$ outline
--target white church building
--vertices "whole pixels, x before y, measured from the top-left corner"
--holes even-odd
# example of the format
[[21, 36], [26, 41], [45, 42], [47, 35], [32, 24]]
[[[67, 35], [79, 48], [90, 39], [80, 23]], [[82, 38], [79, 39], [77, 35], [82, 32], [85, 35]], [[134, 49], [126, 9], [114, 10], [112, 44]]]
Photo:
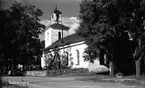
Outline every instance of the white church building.
[[[76, 30], [74, 29], [70, 29], [70, 27], [63, 24], [61, 15], [62, 13], [56, 7], [51, 16], [50, 24], [46, 29], [44, 35], [45, 33], [45, 50], [43, 55], [41, 59], [41, 65], [43, 69], [47, 63], [45, 61], [50, 58], [47, 58], [47, 55], [51, 53], [53, 55], [55, 51], [55, 50], [59, 50], [59, 55], [62, 56], [66, 56], [65, 61], [67, 61], [67, 66], [73, 69], [74, 68], [88, 68], [90, 72], [91, 71], [108, 71], [108, 68], [103, 65], [100, 65], [100, 63], [98, 59], [95, 60], [94, 63], [88, 62], [90, 61], [85, 61], [84, 58], [85, 52], [84, 54], [85, 48], [88, 46], [85, 43], [85, 39], [77, 34], [78, 33], [71, 33], [72, 30]], [[60, 59], [62, 59], [61, 57]]]

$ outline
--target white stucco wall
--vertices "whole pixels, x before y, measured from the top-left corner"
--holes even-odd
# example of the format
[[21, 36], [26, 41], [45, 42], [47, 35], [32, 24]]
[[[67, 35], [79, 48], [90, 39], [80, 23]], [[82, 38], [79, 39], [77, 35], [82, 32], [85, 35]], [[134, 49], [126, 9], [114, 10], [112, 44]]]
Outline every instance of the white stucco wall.
[[52, 28], [48, 28], [45, 32], [45, 48], [46, 48], [52, 44], [52, 37], [51, 39], [52, 35], [52, 31], [53, 29]]
[[[88, 68], [88, 62], [84, 61], [83, 55], [84, 57], [84, 51], [87, 46], [85, 45], [87, 44], [82, 44], [80, 45], [79, 45], [71, 47], [71, 51], [73, 59], [74, 65], [73, 63], [73, 68]], [[77, 58], [77, 49], [79, 52], [79, 56], [80, 62], [78, 66], [77, 61], [78, 63]]]
[[[61, 39], [62, 37], [62, 30], [60, 29], [53, 29], [51, 32], [51, 37], [52, 35], [51, 40], [52, 40], [51, 43], [53, 43], [58, 40], [58, 32], [61, 32]], [[63, 37], [69, 36], [68, 35], [68, 31], [64, 30], [63, 31]]]
[[[45, 48], [46, 48], [56, 41], [58, 40], [58, 32], [61, 32], [61, 37], [62, 35], [62, 30], [58, 29], [56, 29], [48, 28], [45, 32]], [[63, 31], [63, 37], [69, 36], [68, 35], [68, 31], [64, 30]]]
[[[60, 47], [64, 49], [62, 49], [60, 50], [60, 54], [63, 54], [64, 52], [68, 52], [69, 56], [68, 55], [69, 60], [68, 64], [69, 63], [68, 67], [70, 67], [71, 66], [71, 68], [88, 68], [89, 63], [86, 61], [85, 62], [83, 57], [85, 48], [87, 47], [86, 44], [82, 43], [84, 42], [80, 42], [78, 43], [77, 43], [69, 45], [62, 47]], [[79, 62], [81, 63], [77, 64], [78, 63], [77, 54], [77, 49], [79, 52]], [[73, 65], [72, 66], [71, 65], [71, 59], [73, 61]], [[65, 47], [67, 47], [67, 48], [63, 48]]]

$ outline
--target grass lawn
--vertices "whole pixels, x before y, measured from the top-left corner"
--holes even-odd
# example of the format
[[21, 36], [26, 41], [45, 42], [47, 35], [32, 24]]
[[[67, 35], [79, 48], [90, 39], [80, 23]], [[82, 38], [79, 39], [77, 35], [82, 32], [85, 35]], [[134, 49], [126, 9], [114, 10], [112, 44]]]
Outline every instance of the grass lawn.
[[112, 77], [106, 72], [102, 73], [98, 73], [98, 74], [94, 72], [68, 72], [70, 73], [59, 75], [56, 76], [65, 77], [69, 77], [73, 76], [74, 77], [80, 77], [75, 79], [77, 80], [84, 81], [90, 81], [102, 83], [117, 83], [125, 85], [128, 85], [141, 86], [145, 87], [145, 75], [143, 75], [140, 77], [139, 78], [135, 77], [135, 75], [126, 76], [118, 77]]
[[100, 74], [95, 74], [97, 75], [87, 76], [85, 78], [85, 76], [81, 78], [77, 78], [76, 80], [85, 81], [90, 81], [102, 83], [117, 83], [125, 85], [128, 85], [141, 86], [145, 87], [145, 75], [143, 75], [140, 77], [139, 78], [135, 77], [135, 75], [120, 77], [121, 78], [116, 77], [112, 77], [108, 75]]
[[112, 77], [106, 72], [102, 73], [98, 73], [98, 74], [94, 72], [76, 72], [72, 73], [74, 72], [70, 72], [66, 74], [57, 75], [57, 76], [62, 77], [80, 77], [75, 79], [77, 80], [84, 81], [90, 81], [102, 83], [117, 83], [125, 85], [130, 85], [141, 86], [145, 87], [145, 75], [143, 75], [140, 77], [139, 78], [135, 77], [135, 75], [128, 76], [118, 77]]
[[126, 76], [118, 77], [111, 77], [108, 72], [98, 73], [98, 74], [94, 72], [76, 72], [72, 73], [74, 72], [70, 72], [66, 74], [59, 75], [57, 76], [67, 77], [71, 77], [69, 76], [78, 77], [76, 76], [80, 77], [75, 79], [77, 80], [84, 81], [90, 81], [104, 83], [117, 83], [125, 85], [128, 85], [141, 86], [145, 87], [145, 75], [141, 75], [143, 76], [137, 78], [136, 76], [135, 78], [135, 75]]

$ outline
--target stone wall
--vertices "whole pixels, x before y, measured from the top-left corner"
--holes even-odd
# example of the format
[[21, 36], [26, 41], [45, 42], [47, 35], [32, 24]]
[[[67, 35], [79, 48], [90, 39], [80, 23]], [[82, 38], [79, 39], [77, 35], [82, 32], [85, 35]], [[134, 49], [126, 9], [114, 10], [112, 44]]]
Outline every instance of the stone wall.
[[47, 76], [47, 71], [26, 71], [26, 76]]

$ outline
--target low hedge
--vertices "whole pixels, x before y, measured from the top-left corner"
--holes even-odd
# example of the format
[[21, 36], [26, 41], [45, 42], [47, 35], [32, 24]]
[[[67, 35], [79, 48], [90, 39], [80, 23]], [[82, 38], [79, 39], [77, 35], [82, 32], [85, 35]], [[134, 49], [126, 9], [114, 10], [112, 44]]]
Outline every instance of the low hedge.
[[26, 71], [26, 74], [24, 75], [29, 76], [47, 76], [47, 71]]
[[76, 68], [74, 69], [64, 69], [52, 70], [38, 71], [26, 71], [26, 76], [55, 76], [64, 74], [75, 73], [81, 73], [88, 72], [88, 69], [82, 68]]
[[65, 74], [74, 73], [81, 73], [88, 72], [88, 69], [80, 68], [76, 68], [74, 69], [67, 69], [53, 70], [48, 70], [47, 72], [47, 76], [56, 76]]

